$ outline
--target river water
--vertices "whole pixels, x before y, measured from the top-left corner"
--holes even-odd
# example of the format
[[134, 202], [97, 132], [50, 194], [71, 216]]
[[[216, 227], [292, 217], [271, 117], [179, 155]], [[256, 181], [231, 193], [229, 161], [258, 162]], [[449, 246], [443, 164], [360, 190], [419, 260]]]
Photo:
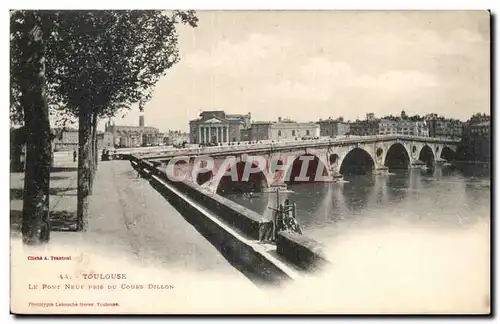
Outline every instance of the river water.
[[[423, 225], [447, 229], [471, 226], [481, 220], [490, 220], [490, 196], [491, 188], [489, 171], [475, 167], [460, 170], [456, 169], [452, 170], [437, 166], [433, 173], [416, 169], [401, 171], [386, 176], [364, 175], [345, 176], [346, 183], [311, 183], [291, 185], [287, 188], [292, 192], [280, 194], [281, 203], [286, 197], [297, 204], [297, 218], [305, 234], [320, 242], [327, 242], [346, 229], [369, 229], [375, 227], [403, 223], [414, 225]], [[227, 195], [226, 197], [260, 214], [271, 214], [276, 205], [276, 193], [259, 193], [254, 197], [238, 194]]]

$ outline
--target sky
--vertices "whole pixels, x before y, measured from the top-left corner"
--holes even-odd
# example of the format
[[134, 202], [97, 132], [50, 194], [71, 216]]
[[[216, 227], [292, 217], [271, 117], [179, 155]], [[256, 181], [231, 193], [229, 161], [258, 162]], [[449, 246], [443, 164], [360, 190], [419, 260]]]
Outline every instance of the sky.
[[[165, 131], [171, 129], [189, 131], [189, 120], [197, 118], [200, 112], [206, 110], [223, 110], [227, 113], [252, 113], [253, 121], [274, 120], [284, 116], [299, 121], [316, 121], [323, 118], [343, 116], [345, 120], [364, 119], [367, 112], [372, 112], [379, 117], [391, 114], [398, 116], [403, 109], [408, 115], [434, 113], [466, 121], [474, 112], [490, 113], [490, 17], [487, 11], [198, 11], [199, 23], [198, 28], [178, 27], [180, 60], [158, 83], [151, 101], [144, 107], [145, 123]], [[116, 125], [138, 125], [139, 111], [135, 108], [115, 118]]]

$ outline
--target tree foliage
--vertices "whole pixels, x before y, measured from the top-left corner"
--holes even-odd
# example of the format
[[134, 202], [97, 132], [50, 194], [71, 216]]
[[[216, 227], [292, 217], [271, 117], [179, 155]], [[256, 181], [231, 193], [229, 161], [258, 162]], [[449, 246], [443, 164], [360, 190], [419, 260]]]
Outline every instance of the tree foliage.
[[476, 113], [471, 116], [471, 118], [466, 123], [473, 124], [484, 122], [492, 120], [491, 119], [490, 115], [486, 115], [485, 113]]
[[175, 26], [179, 22], [196, 26], [197, 18], [193, 11], [168, 13], [156, 10], [138, 11], [110, 11], [64, 11], [57, 15], [57, 31], [52, 34], [49, 45], [47, 76], [50, 83], [50, 96], [70, 113], [78, 116], [79, 109], [87, 109], [98, 112], [100, 117], [110, 117], [115, 115], [119, 109], [129, 108], [134, 104], [139, 104], [140, 110], [150, 98], [155, 85], [161, 76], [165, 74], [171, 66], [179, 61], [178, 44], [178, 37]]
[[[46, 36], [46, 76], [48, 88], [47, 97], [49, 106], [53, 109], [64, 112], [59, 114], [62, 119], [77, 115], [81, 107], [99, 111], [99, 117], [112, 117], [123, 107], [128, 109], [134, 104], [138, 104], [141, 110], [150, 98], [155, 84], [173, 65], [179, 61], [177, 24], [187, 24], [196, 28], [198, 20], [194, 11], [126, 10], [75, 11], [38, 11]], [[11, 98], [10, 113], [12, 122], [22, 124], [23, 115], [20, 103], [19, 85], [23, 67], [19, 63], [20, 51], [17, 40], [29, 31], [26, 30], [25, 15], [30, 11], [11, 11], [11, 47], [10, 92]]]

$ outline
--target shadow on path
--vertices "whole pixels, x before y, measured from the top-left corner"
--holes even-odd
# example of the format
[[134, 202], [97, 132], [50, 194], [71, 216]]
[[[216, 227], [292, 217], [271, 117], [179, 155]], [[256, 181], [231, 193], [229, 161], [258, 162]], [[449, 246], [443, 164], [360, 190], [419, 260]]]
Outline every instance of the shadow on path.
[[[76, 188], [50, 188], [48, 193], [52, 196], [75, 196], [78, 194], [74, 193], [66, 193], [69, 191], [73, 191], [78, 189]], [[23, 199], [23, 195], [24, 189], [16, 188], [10, 188], [10, 200], [21, 200]]]
[[52, 167], [50, 172], [52, 173], [63, 172], [71, 172], [76, 171], [79, 169], [76, 167]]
[[67, 176], [56, 175], [52, 176], [51, 174], [50, 179], [51, 181], [60, 180], [64, 180], [72, 178], [73, 177], [69, 175]]
[[[50, 211], [51, 231], [54, 232], [76, 232], [76, 219], [77, 217], [76, 212], [60, 211]], [[12, 232], [20, 232], [22, 224], [22, 210], [10, 210], [10, 228]]]

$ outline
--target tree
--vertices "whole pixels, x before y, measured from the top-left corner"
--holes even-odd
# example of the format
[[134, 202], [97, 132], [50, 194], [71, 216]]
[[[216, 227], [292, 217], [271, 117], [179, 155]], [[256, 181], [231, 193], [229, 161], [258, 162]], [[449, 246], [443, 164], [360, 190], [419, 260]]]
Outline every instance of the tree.
[[50, 73], [50, 95], [58, 102], [62, 103], [64, 111], [79, 117], [79, 135], [77, 217], [79, 230], [85, 230], [87, 226], [88, 206], [88, 197], [95, 168], [96, 150], [96, 129], [98, 118], [113, 116], [122, 109], [130, 109], [132, 105], [137, 104], [142, 112], [145, 103], [149, 100], [156, 83], [179, 59], [177, 44], [176, 24], [180, 22], [196, 27], [198, 20], [194, 11], [168, 13], [156, 10], [138, 11], [67, 11], [59, 13], [57, 32], [51, 37], [49, 61]]
[[24, 244], [39, 244], [48, 241], [50, 236], [49, 203], [50, 170], [51, 164], [51, 137], [48, 104], [46, 98], [45, 60], [48, 32], [51, 27], [50, 16], [40, 12], [13, 11], [10, 16], [11, 30], [11, 57], [10, 61], [11, 97], [10, 111], [12, 120], [24, 125], [27, 151], [23, 199], [22, 228], [22, 236]]
[[474, 124], [487, 121], [490, 121], [490, 116], [485, 114], [486, 113], [480, 114], [482, 113], [476, 113], [471, 116], [471, 118], [466, 122], [469, 124]]
[[48, 107], [52, 106], [62, 113], [63, 118], [77, 117], [79, 122], [78, 228], [84, 230], [87, 216], [88, 196], [97, 158], [96, 145], [96, 129], [98, 118], [112, 116], [122, 109], [128, 109], [138, 102], [140, 110], [150, 98], [156, 81], [174, 64], [179, 60], [175, 25], [180, 22], [196, 28], [197, 18], [194, 11], [176, 12], [151, 11], [16, 11], [11, 13], [11, 104], [10, 109], [11, 121], [25, 126], [27, 130], [27, 154], [23, 216], [23, 238], [26, 243], [40, 243], [49, 239], [50, 228], [48, 203], [51, 153], [50, 144], [51, 138]]

